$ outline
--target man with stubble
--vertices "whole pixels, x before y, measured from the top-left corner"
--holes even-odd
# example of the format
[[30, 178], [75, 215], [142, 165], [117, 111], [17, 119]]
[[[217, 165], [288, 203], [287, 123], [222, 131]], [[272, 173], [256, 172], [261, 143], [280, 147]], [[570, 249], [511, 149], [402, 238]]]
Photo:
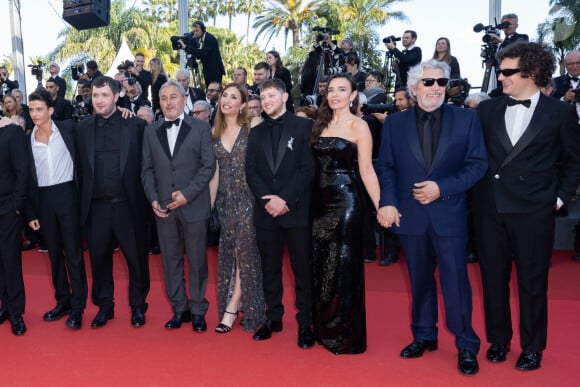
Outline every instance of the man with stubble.
[[265, 117], [264, 121], [252, 129], [249, 135], [246, 164], [247, 183], [257, 199], [254, 209], [254, 220], [256, 228], [256, 236], [262, 264], [264, 293], [267, 306], [267, 320], [252, 337], [256, 340], [265, 340], [271, 338], [272, 332], [282, 331], [283, 303], [282, 268], [283, 246], [287, 244], [295, 280], [297, 319], [299, 327], [298, 344], [300, 348], [311, 348], [314, 344], [314, 337], [312, 331], [312, 310], [313, 304], [310, 231], [309, 224], [310, 185], [314, 170], [314, 163], [309, 143], [313, 121], [308, 119], [296, 116], [286, 111], [286, 101], [288, 97], [284, 83], [278, 79], [269, 79], [262, 82], [260, 95]]

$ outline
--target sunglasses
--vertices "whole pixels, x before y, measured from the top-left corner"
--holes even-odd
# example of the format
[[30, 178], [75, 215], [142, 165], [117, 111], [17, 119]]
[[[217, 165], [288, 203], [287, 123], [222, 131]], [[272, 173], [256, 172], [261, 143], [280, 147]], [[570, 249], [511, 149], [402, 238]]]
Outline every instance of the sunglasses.
[[436, 78], [438, 79], [432, 78], [423, 78], [421, 80], [424, 86], [428, 87], [433, 86], [435, 82], [436, 82], [438, 86], [443, 87], [445, 87], [447, 84], [449, 80], [448, 78]]
[[504, 77], [508, 77], [520, 72], [521, 72], [521, 69], [501, 69], [496, 71], [498, 75], [503, 75]]

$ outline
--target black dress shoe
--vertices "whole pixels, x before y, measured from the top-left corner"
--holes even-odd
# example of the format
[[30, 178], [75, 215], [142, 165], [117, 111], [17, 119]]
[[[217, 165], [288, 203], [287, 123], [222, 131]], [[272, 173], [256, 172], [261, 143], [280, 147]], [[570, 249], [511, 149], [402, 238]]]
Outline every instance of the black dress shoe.
[[268, 320], [253, 334], [253, 339], [258, 341], [270, 339], [273, 332], [281, 332], [283, 328], [282, 321], [276, 321]]
[[467, 251], [466, 257], [467, 263], [475, 263], [479, 261], [478, 257], [476, 255], [473, 251], [469, 251], [468, 253]]
[[114, 318], [114, 314], [113, 310], [103, 309], [99, 309], [98, 313], [97, 314], [93, 320], [91, 324], [92, 329], [93, 328], [98, 328], [106, 325], [108, 320], [110, 320]]
[[12, 333], [17, 336], [21, 336], [25, 333], [27, 329], [23, 319], [21, 315], [14, 315], [10, 317], [10, 321], [12, 326]]
[[534, 370], [540, 368], [541, 364], [542, 356], [542, 352], [537, 352], [523, 351], [520, 355], [518, 359], [516, 364], [516, 368], [523, 371], [527, 371]]
[[48, 322], [55, 321], [56, 321], [67, 315], [71, 313], [71, 308], [70, 304], [57, 304], [54, 308], [44, 314], [43, 319], [43, 320]]
[[1, 308], [0, 309], [0, 324], [4, 323], [4, 322], [10, 318], [10, 316], [7, 308], [5, 307]]
[[435, 340], [429, 341], [419, 340], [415, 340], [401, 351], [400, 356], [404, 358], [414, 358], [421, 357], [425, 350], [434, 351], [438, 349], [438, 341], [436, 338]]
[[313, 347], [315, 342], [313, 333], [311, 328], [310, 325], [300, 325], [298, 333], [298, 346], [301, 348], [307, 349]]
[[141, 327], [146, 324], [145, 323], [146, 321], [144, 312], [143, 308], [139, 307], [134, 307], [136, 308], [132, 308], [131, 325], [135, 327]]
[[28, 241], [23, 242], [22, 246], [22, 250], [24, 251], [28, 251], [33, 249], [36, 247], [37, 243], [32, 241], [26, 240]]
[[73, 309], [68, 319], [66, 320], [65, 325], [70, 328], [73, 329], [77, 330], [81, 328], [82, 326], [83, 310], [81, 309]]
[[192, 314], [192, 326], [194, 331], [199, 332], [204, 332], [207, 330], [207, 326], [206, 321], [204, 315], [198, 314]]
[[173, 329], [180, 328], [183, 322], [190, 322], [191, 320], [191, 315], [189, 311], [185, 311], [183, 312], [179, 312], [175, 313], [171, 320], [167, 321], [166, 325], [165, 323], [165, 328], [169, 329]]
[[510, 351], [510, 344], [492, 344], [487, 351], [486, 356], [487, 359], [492, 362], [502, 362], [506, 360], [507, 353]]
[[365, 255], [364, 260], [364, 262], [368, 263], [372, 263], [376, 262], [376, 257], [374, 253], [370, 253], [372, 254]]
[[476, 374], [479, 370], [478, 362], [475, 354], [466, 348], [462, 348], [459, 352], [458, 357], [458, 368], [461, 373], [468, 376], [472, 376]]

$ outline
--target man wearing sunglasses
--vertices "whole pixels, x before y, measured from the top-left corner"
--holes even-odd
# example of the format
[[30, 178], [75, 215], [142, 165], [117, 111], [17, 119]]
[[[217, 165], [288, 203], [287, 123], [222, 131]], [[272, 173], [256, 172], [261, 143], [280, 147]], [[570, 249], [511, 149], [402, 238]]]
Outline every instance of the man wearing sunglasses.
[[380, 224], [398, 234], [406, 257], [412, 291], [412, 325], [413, 341], [400, 352], [402, 358], [418, 358], [426, 351], [434, 351], [438, 348], [437, 333], [437, 292], [434, 271], [438, 265], [445, 308], [446, 326], [456, 337], [459, 371], [465, 375], [475, 375], [479, 369], [476, 356], [480, 346], [480, 340], [472, 328], [471, 317], [472, 311], [471, 288], [467, 273], [466, 245], [467, 221], [465, 193], [484, 175], [487, 164], [481, 128], [475, 112], [444, 103], [450, 68], [447, 63], [432, 59], [412, 68], [408, 74], [408, 87], [417, 100], [417, 105], [402, 112], [388, 116], [384, 124], [377, 168], [381, 189], [378, 218]]
[[473, 190], [473, 207], [477, 246], [482, 278], [487, 341], [491, 344], [486, 355], [488, 361], [505, 362], [513, 334], [511, 321], [509, 284], [513, 261], [516, 267], [519, 299], [519, 319], [521, 352], [515, 367], [522, 371], [539, 369], [547, 335], [547, 285], [550, 260], [554, 239], [554, 212], [573, 196], [580, 177], [580, 137], [575, 110], [572, 106], [542, 94], [539, 89], [548, 83], [555, 68], [555, 58], [548, 47], [538, 43], [517, 42], [501, 51], [497, 57], [499, 64], [499, 79], [506, 95], [480, 103], [477, 111], [482, 124], [489, 162], [488, 172]]

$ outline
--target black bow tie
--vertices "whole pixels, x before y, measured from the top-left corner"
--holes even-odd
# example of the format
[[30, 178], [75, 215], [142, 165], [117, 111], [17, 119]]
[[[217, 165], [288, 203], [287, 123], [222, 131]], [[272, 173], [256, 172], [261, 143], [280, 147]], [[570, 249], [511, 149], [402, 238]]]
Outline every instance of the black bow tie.
[[579, 78], [578, 77], [574, 77], [569, 75], [567, 75], [568, 80], [571, 81], [578, 82], [579, 80]]
[[271, 126], [282, 126], [284, 121], [283, 119], [283, 115], [274, 119], [266, 115], [265, 114], [265, 119], [267, 123]]
[[168, 121], [166, 120], [163, 125], [164, 128], [166, 129], [170, 129], [174, 126], [172, 125], [179, 126], [180, 120], [180, 118], [175, 119], [177, 120], [172, 121]]
[[514, 106], [520, 104], [528, 108], [531, 106], [531, 101], [530, 99], [522, 100], [517, 100], [513, 98], [508, 98], [507, 105], [510, 106]]

